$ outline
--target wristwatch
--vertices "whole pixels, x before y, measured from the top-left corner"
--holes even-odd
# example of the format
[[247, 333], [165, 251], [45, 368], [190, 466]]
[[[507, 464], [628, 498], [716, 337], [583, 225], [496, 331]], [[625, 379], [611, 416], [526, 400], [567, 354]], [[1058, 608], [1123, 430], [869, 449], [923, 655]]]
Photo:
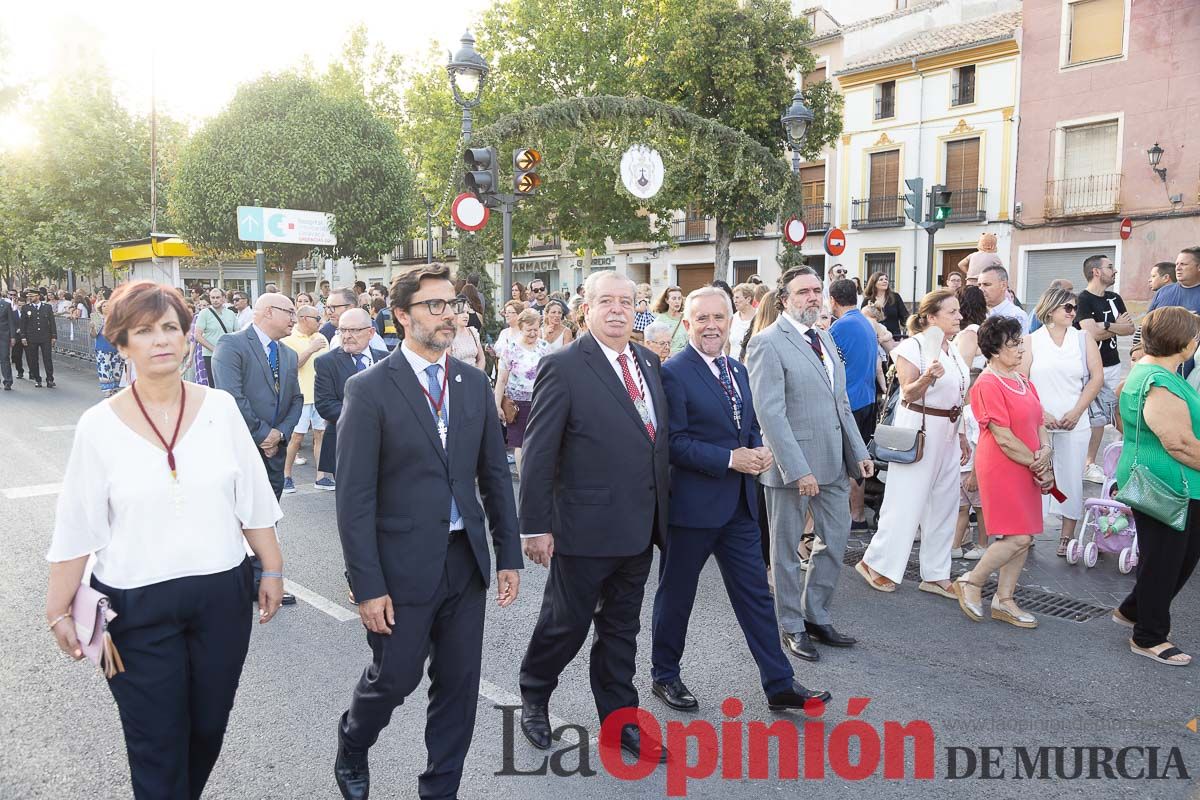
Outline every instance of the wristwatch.
[[1110, 329], [1111, 323], [1112, 322], [1106, 319], [1104, 323], [1104, 329], [1107, 331], [1111, 330]]

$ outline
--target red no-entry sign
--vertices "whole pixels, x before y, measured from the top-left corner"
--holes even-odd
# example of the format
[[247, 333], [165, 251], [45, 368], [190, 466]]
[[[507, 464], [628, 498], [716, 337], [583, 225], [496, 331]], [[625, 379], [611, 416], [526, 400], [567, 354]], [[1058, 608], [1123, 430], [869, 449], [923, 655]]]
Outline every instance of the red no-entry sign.
[[839, 256], [845, 251], [846, 243], [845, 233], [839, 228], [833, 226], [826, 234], [824, 238], [824, 248], [827, 254], [834, 256]]
[[1131, 218], [1127, 217], [1120, 222], [1120, 238], [1126, 240], [1131, 237], [1133, 229], [1133, 222]]

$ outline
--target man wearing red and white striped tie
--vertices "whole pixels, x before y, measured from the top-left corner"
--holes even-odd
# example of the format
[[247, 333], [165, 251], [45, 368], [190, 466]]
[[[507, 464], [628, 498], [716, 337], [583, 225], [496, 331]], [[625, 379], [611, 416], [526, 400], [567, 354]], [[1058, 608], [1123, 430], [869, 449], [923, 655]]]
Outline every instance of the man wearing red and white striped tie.
[[[589, 333], [541, 361], [525, 436], [519, 512], [525, 555], [550, 570], [540, 615], [521, 668], [522, 730], [535, 747], [548, 750], [552, 741], [547, 707], [562, 670], [573, 660], [587, 638], [594, 616], [596, 629], [590, 657], [591, 683], [601, 721], [626, 708], [621, 720], [632, 723], [639, 698], [633, 683], [641, 605], [652, 560], [652, 542], [661, 543], [667, 529], [669, 466], [667, 407], [659, 372], [659, 357], [630, 340], [635, 313], [635, 283], [611, 270], [591, 274], [583, 291]], [[610, 723], [601, 736], [601, 746], [621, 747], [634, 756], [666, 761], [667, 753], [660, 743], [640, 734], [636, 725]]]

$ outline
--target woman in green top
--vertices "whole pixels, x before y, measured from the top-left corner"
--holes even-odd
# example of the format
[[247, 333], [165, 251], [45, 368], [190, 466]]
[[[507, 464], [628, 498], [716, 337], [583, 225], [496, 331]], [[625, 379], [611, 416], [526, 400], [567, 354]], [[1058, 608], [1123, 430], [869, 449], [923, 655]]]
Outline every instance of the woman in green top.
[[1144, 513], [1134, 510], [1138, 535], [1139, 556], [1136, 585], [1112, 616], [1114, 621], [1133, 628], [1130, 651], [1166, 665], [1186, 666], [1192, 659], [1169, 641], [1171, 602], [1186, 583], [1200, 559], [1200, 394], [1177, 373], [1179, 366], [1196, 354], [1200, 318], [1183, 307], [1163, 307], [1150, 312], [1142, 322], [1142, 343], [1145, 356], [1135, 365], [1125, 382], [1119, 403], [1124, 439], [1116, 476], [1118, 485], [1125, 485], [1135, 460], [1176, 491], [1190, 495], [1186, 530], [1180, 532]]
[[662, 293], [653, 309], [656, 314], [656, 320], [661, 320], [672, 327], [671, 346], [671, 355], [679, 352], [687, 345], [688, 339], [687, 332], [682, 323], [683, 315], [684, 296], [681, 288], [677, 286], [668, 286]]

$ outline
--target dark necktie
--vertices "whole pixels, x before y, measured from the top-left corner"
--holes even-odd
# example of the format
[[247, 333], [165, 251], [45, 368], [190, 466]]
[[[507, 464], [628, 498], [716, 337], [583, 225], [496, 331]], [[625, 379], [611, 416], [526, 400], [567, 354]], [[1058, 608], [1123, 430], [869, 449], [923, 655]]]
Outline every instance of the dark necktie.
[[738, 394], [732, 382], [731, 377], [727, 364], [727, 358], [723, 357], [719, 357], [715, 361], [718, 368], [720, 381], [730, 401], [734, 419], [736, 425], [740, 430], [741, 424], [743, 406], [742, 400]]
[[353, 355], [356, 367], [356, 372], [361, 372], [365, 370], [367, 366], [364, 358], [361, 353]]
[[825, 357], [819, 336], [815, 328], [809, 328], [805, 334], [814, 352], [822, 363], [824, 363]]
[[[440, 364], [430, 364], [425, 370], [429, 396], [438, 398], [439, 405], [436, 409], [431, 400], [430, 408], [439, 429], [439, 435], [448, 430], [448, 409], [446, 403], [446, 385], [440, 382], [440, 373], [442, 368]], [[461, 516], [452, 494], [450, 508], [450, 520], [452, 525], [457, 524]], [[445, 447], [445, 441], [443, 437], [443, 447]]]

